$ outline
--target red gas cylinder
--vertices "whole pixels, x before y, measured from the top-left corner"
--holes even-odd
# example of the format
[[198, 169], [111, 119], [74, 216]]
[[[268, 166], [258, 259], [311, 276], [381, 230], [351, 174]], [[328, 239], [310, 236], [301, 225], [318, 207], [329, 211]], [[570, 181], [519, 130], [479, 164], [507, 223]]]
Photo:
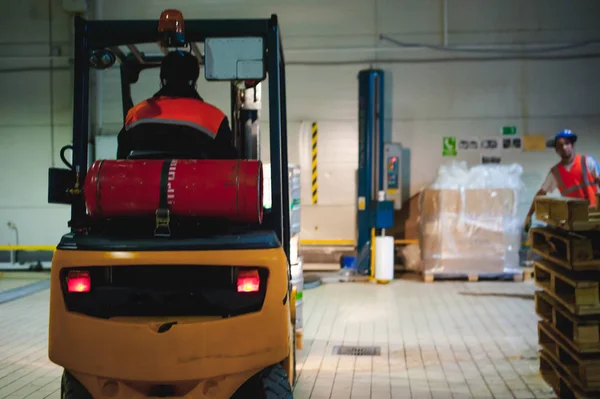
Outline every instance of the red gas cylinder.
[[160, 206], [161, 195], [167, 201], [171, 215], [182, 217], [220, 217], [234, 221], [252, 223], [261, 223], [263, 214], [263, 191], [262, 162], [253, 160], [101, 160], [94, 163], [88, 172], [84, 185], [84, 198], [89, 215], [95, 219], [101, 219], [124, 216], [155, 216], [156, 211]]

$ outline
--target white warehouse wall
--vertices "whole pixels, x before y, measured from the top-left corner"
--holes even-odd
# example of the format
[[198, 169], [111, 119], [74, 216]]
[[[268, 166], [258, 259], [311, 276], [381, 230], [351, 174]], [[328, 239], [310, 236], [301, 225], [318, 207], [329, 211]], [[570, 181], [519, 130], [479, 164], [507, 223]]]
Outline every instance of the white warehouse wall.
[[61, 0], [24, 0], [3, 5], [0, 33], [0, 245], [16, 244], [16, 233], [7, 226], [10, 221], [17, 226], [20, 245], [54, 245], [67, 228], [69, 209], [63, 206], [52, 206], [47, 203], [47, 171], [49, 167], [62, 165], [59, 154], [61, 146], [70, 142], [72, 121], [72, 78], [68, 58], [71, 46], [70, 18], [62, 9]]
[[[181, 9], [187, 18], [253, 18], [279, 14], [287, 65], [288, 127], [291, 162], [301, 162], [300, 148], [306, 148], [301, 131], [313, 121], [319, 121], [319, 205], [310, 205], [310, 169], [303, 169], [303, 239], [355, 239], [355, 172], [357, 165], [357, 71], [374, 66], [388, 71], [389, 104], [385, 104], [394, 142], [399, 140], [411, 153], [411, 193], [416, 193], [432, 181], [441, 162], [441, 140], [443, 136], [480, 137], [497, 136], [500, 126], [515, 125], [522, 133], [550, 135], [566, 126], [581, 134], [580, 148], [600, 158], [600, 145], [595, 135], [600, 123], [598, 58], [554, 61], [459, 61], [433, 62], [431, 58], [464, 57], [470, 54], [448, 54], [433, 50], [399, 49], [393, 44], [379, 40], [380, 33], [405, 42], [442, 45], [444, 41], [444, 0], [331, 0], [327, 1], [259, 0], [251, 2], [239, 0], [173, 0], [167, 6]], [[2, 158], [0, 209], [0, 246], [14, 237], [5, 226], [9, 219], [18, 223], [22, 243], [53, 244], [66, 227], [67, 213], [63, 208], [46, 205], [46, 168], [51, 164], [48, 72], [0, 73]], [[600, 38], [599, 2], [591, 0], [447, 0], [448, 45], [491, 46], [546, 43], [555, 45]], [[47, 55], [48, 26], [41, 1], [27, 0], [11, 11], [12, 21], [23, 21], [40, 33], [31, 35], [31, 43], [17, 46], [0, 45], [0, 68], [29, 65], [25, 58], [5, 58], [18, 52]], [[70, 74], [66, 71], [54, 72], [55, 79], [65, 78], [54, 86], [54, 160], [58, 164], [57, 148], [69, 141]], [[98, 134], [116, 135], [122, 122], [118, 70], [103, 71], [102, 123]], [[522, 199], [526, 205], [556, 158], [552, 152], [503, 154], [503, 162], [517, 162], [523, 166], [528, 187]], [[99, 0], [103, 19], [157, 18], [165, 4], [157, 0]], [[206, 100], [229, 111], [227, 84], [200, 82], [199, 90]], [[152, 94], [159, 87], [156, 70], [144, 73], [133, 91], [136, 102]], [[54, 16], [54, 41], [68, 41], [68, 18], [57, 11]], [[262, 112], [263, 154], [268, 153], [268, 110]], [[472, 164], [479, 163], [479, 153], [456, 157]], [[1, 26], [0, 33], [7, 42], [12, 28]], [[579, 52], [600, 52], [599, 48], [589, 46]], [[268, 101], [266, 84], [263, 88], [263, 102]], [[417, 58], [422, 62], [405, 62]]]

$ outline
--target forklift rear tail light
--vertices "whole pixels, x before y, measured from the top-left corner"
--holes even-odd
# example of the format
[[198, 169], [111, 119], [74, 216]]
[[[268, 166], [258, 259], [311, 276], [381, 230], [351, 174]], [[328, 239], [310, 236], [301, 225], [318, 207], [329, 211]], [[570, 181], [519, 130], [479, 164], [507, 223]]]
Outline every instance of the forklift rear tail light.
[[241, 270], [238, 272], [237, 283], [237, 292], [248, 293], [254, 292], [258, 292], [260, 287], [260, 280], [258, 270], [254, 269], [252, 270]]
[[83, 293], [91, 291], [91, 277], [88, 271], [69, 271], [67, 278], [67, 287], [69, 293]]

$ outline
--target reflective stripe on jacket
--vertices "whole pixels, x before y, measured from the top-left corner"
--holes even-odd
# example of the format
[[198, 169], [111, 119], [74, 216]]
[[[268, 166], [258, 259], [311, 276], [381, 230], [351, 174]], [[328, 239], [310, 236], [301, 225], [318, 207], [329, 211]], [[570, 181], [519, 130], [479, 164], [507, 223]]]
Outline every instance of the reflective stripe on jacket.
[[156, 98], [151, 98], [142, 102], [134, 107], [128, 112], [125, 123], [125, 130], [129, 130], [142, 124], [156, 123], [161, 124], [168, 124], [191, 127], [205, 134], [209, 137], [214, 139], [216, 136], [222, 123], [226, 116], [217, 108], [198, 99], [165, 97], [160, 97]]
[[561, 195], [568, 197], [586, 199], [590, 200], [590, 206], [596, 206], [596, 201], [597, 185], [595, 179], [587, 167], [587, 156], [575, 155], [575, 157], [572, 168], [568, 170], [560, 163], [553, 167], [551, 171], [557, 183]]

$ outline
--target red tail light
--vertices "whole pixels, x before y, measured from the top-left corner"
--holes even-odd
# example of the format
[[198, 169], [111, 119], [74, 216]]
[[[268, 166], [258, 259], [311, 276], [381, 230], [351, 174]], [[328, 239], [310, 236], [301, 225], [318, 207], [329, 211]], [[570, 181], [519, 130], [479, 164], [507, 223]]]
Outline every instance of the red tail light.
[[89, 292], [91, 288], [91, 278], [89, 272], [85, 271], [69, 271], [67, 278], [67, 284], [68, 292], [73, 293], [82, 293]]
[[237, 292], [258, 292], [260, 285], [260, 279], [257, 270], [248, 270], [244, 271], [242, 270], [238, 272], [237, 283]]

